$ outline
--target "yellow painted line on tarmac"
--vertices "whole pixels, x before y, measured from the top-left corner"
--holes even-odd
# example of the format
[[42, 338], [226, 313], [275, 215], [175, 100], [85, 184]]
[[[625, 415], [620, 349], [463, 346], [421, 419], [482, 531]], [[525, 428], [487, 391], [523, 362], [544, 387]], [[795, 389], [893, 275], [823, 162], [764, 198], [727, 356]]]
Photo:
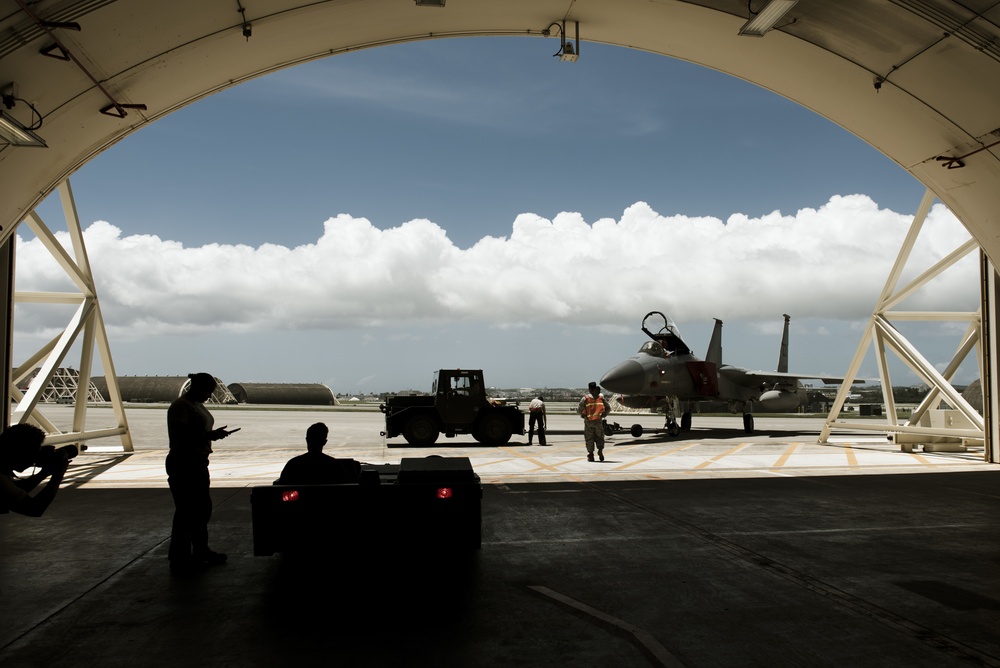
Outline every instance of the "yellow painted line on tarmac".
[[857, 457], [851, 445], [849, 444], [844, 444], [845, 453], [848, 461], [848, 466], [852, 468], [859, 468], [859, 463]]
[[504, 458], [493, 460], [484, 460], [476, 459], [475, 461], [476, 467], [483, 466], [488, 466], [505, 463], [511, 461], [515, 461], [520, 459], [520, 457], [512, 457], [508, 458]]
[[525, 458], [525, 461], [535, 465], [535, 468], [526, 471], [530, 473], [541, 471], [552, 471], [554, 472], [559, 471], [559, 467], [545, 464], [534, 459], [530, 458]]
[[726, 452], [716, 456], [694, 467], [689, 473], [703, 469], [717, 462], [730, 455], [734, 454], [750, 445], [749, 443], [743, 443], [738, 445]]
[[793, 453], [800, 447], [801, 443], [795, 443], [790, 445], [787, 449], [772, 466], [771, 469], [773, 471], [781, 469], [787, 462]]
[[915, 453], [909, 453], [913, 459], [922, 464], [931, 467], [935, 467], [938, 465], [925, 457], [919, 454]]
[[677, 447], [670, 450], [646, 457], [614, 468], [615, 471], [627, 469], [627, 468], [676, 453], [680, 451], [685, 450], [699, 444], [697, 441], [686, 445]]
[[536, 468], [530, 470], [527, 472], [547, 471], [558, 472], [558, 467], [549, 465], [539, 461], [533, 456], [526, 453], [522, 454], [512, 451], [508, 448], [501, 448], [503, 451], [513, 455], [518, 460], [527, 462], [533, 464]]

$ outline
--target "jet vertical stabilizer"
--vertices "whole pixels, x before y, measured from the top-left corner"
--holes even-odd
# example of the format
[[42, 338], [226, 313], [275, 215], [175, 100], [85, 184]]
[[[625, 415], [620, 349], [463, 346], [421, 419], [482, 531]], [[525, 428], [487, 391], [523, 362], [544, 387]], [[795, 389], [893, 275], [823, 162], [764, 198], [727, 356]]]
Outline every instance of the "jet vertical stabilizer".
[[715, 326], [713, 332], [705, 358], [704, 362], [713, 363], [719, 369], [722, 365], [722, 327], [723, 323], [720, 319], [715, 319]]
[[786, 314], [783, 314], [784, 321], [783, 332], [779, 353], [778, 365], [777, 366], [776, 371], [782, 373], [788, 373], [788, 348], [789, 328], [790, 316]]

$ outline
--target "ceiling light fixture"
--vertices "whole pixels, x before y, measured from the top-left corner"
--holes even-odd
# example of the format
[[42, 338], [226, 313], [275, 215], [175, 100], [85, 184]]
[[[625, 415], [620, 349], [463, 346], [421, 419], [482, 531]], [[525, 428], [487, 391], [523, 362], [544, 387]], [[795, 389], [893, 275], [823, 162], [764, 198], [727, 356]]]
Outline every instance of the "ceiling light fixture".
[[0, 140], [6, 141], [9, 145], [28, 147], [36, 147], [47, 148], [46, 142], [37, 135], [11, 116], [7, 114], [5, 110], [0, 109]]
[[431, 7], [444, 8], [446, 0], [415, 0], [415, 4], [419, 7]]
[[762, 10], [756, 13], [751, 10], [751, 18], [740, 29], [738, 34], [742, 36], [748, 36], [761, 37], [773, 28], [799, 0], [771, 0]]
[[[0, 140], [6, 141], [10, 145], [18, 146], [47, 148], [46, 143], [37, 135], [33, 131], [42, 126], [43, 118], [32, 104], [18, 97], [18, 87], [16, 83], [12, 82], [0, 87], [0, 100], [4, 109], [0, 109]], [[37, 121], [30, 126], [26, 126], [12, 116], [8, 114], [6, 110], [10, 110], [15, 107], [18, 101], [24, 102], [32, 111], [33, 117], [37, 115]]]

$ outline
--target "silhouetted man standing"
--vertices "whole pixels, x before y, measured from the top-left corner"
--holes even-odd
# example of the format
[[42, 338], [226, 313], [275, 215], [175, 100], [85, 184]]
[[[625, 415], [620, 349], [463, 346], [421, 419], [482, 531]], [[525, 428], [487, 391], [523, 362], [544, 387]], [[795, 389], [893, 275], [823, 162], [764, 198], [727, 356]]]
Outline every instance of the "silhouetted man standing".
[[214, 430], [214, 418], [204, 405], [216, 388], [217, 382], [210, 373], [189, 374], [190, 384], [188, 390], [171, 404], [167, 413], [167, 422], [170, 451], [166, 458], [168, 481], [175, 505], [171, 537], [168, 555], [173, 569], [183, 571], [199, 565], [212, 565], [226, 563], [227, 554], [212, 551], [208, 546], [208, 523], [212, 514], [212, 502], [210, 494], [209, 456], [212, 451], [212, 442], [229, 436], [231, 432], [222, 427]]

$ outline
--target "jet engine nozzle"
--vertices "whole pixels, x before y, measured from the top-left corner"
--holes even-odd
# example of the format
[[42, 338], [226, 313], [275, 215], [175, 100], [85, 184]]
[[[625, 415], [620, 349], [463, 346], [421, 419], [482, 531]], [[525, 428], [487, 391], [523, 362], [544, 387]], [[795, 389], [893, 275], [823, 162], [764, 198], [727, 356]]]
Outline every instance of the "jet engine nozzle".
[[627, 395], [640, 392], [645, 388], [646, 374], [639, 362], [630, 359], [619, 364], [604, 374], [599, 384], [610, 391]]

